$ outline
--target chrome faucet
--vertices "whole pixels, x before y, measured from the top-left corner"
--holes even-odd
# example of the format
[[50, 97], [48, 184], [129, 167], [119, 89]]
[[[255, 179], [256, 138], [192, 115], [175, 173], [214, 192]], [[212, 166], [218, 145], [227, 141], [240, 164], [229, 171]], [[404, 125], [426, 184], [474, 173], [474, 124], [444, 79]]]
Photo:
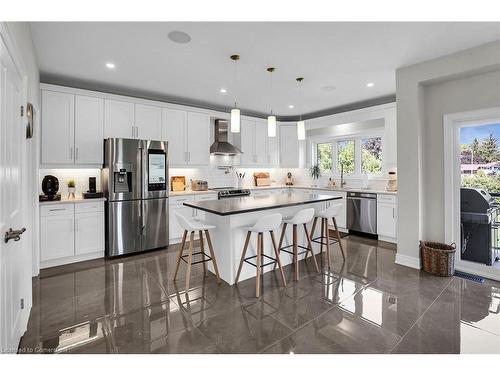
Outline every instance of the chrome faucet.
[[341, 183], [341, 188], [343, 188], [345, 184], [346, 186], [346, 181], [344, 179], [344, 172], [343, 174], [344, 164], [342, 163], [340, 163], [341, 169], [341, 180], [340, 185]]

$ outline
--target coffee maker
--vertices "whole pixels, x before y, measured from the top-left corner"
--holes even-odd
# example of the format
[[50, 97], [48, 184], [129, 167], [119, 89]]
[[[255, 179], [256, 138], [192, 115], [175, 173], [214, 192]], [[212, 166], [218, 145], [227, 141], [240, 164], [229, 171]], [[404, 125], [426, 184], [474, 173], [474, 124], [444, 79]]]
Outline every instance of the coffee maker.
[[45, 175], [42, 181], [42, 190], [44, 194], [39, 194], [39, 201], [57, 201], [61, 200], [61, 194], [58, 193], [59, 183], [57, 177], [50, 175]]

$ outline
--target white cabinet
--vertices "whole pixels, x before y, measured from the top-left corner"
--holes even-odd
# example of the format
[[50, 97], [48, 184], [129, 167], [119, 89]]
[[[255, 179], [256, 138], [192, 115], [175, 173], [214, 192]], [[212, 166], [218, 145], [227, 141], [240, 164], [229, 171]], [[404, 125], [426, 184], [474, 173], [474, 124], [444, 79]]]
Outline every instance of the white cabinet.
[[181, 240], [184, 230], [180, 225], [177, 219], [176, 213], [179, 213], [184, 216], [190, 218], [194, 218], [194, 209], [183, 205], [184, 202], [194, 200], [194, 195], [183, 195], [179, 196], [174, 196], [169, 198], [169, 234], [170, 244], [177, 243]]
[[42, 93], [42, 126], [41, 149], [41, 164], [74, 164], [74, 94], [43, 90]]
[[136, 138], [137, 130], [134, 124], [134, 104], [131, 102], [105, 99], [104, 109], [105, 113], [105, 121], [104, 128], [105, 138]]
[[104, 201], [96, 201], [98, 202], [66, 203], [47, 204], [40, 207], [40, 234], [41, 268], [51, 267], [104, 256]]
[[86, 203], [76, 204], [75, 207], [75, 255], [87, 254], [102, 251], [104, 248], [104, 234], [105, 223], [104, 212], [102, 209], [102, 202], [95, 205]]
[[103, 164], [103, 136], [104, 120], [103, 116], [104, 106], [104, 100], [100, 98], [76, 95], [75, 100], [75, 133], [74, 137], [75, 141], [75, 164]]
[[72, 210], [69, 214], [66, 210], [53, 206], [54, 211], [59, 210], [59, 214], [50, 215], [41, 218], [40, 226], [41, 236], [40, 234], [41, 244], [41, 259], [42, 265], [46, 262], [48, 262], [63, 258], [74, 256], [74, 216]]
[[240, 162], [241, 166], [259, 166], [278, 165], [278, 146], [276, 138], [269, 138], [267, 134], [267, 123], [257, 120], [242, 119], [241, 124], [241, 130], [240, 135], [235, 137], [239, 142], [240, 149], [243, 153], [240, 158]]
[[164, 108], [162, 111], [162, 138], [168, 142], [168, 149], [169, 165], [174, 166], [185, 165], [187, 162], [187, 113], [184, 111]]
[[153, 106], [149, 105], [135, 104], [135, 120], [134, 122], [136, 134], [135, 133], [135, 138], [139, 139], [152, 140], [162, 140], [162, 111], [161, 107]]
[[187, 119], [187, 139], [188, 165], [209, 165], [210, 145], [210, 116], [202, 113], [188, 112]]
[[210, 144], [210, 119], [209, 115], [199, 113], [168, 109], [164, 108], [162, 118], [162, 138], [168, 142], [169, 148], [168, 152], [170, 166], [185, 166], [189, 165], [196, 166], [204, 166], [209, 164]]
[[391, 195], [377, 194], [377, 233], [380, 239], [391, 242], [396, 242], [397, 234], [397, 198], [395, 195]]
[[305, 141], [299, 141], [297, 137], [297, 130], [296, 125], [279, 125], [280, 143], [280, 150], [279, 154], [280, 160], [280, 167], [285, 168], [300, 168], [304, 166], [305, 162]]

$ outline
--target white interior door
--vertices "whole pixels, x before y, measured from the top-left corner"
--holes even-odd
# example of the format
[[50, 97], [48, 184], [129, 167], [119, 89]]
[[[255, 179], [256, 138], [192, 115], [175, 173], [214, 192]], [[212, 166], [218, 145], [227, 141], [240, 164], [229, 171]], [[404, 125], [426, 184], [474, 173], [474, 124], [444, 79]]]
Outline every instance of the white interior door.
[[19, 241], [10, 240], [5, 244], [4, 237], [6, 232], [11, 228], [18, 230], [22, 228], [25, 222], [23, 205], [22, 204], [25, 192], [22, 179], [23, 173], [23, 156], [27, 145], [24, 140], [25, 130], [23, 118], [21, 112], [23, 89], [22, 79], [2, 39], [0, 39], [0, 236], [0, 345], [4, 352], [16, 351], [19, 341], [26, 328], [27, 314], [23, 314], [24, 304], [31, 305], [31, 296], [25, 294], [31, 290], [31, 263], [31, 258], [28, 258], [26, 241], [21, 234]]

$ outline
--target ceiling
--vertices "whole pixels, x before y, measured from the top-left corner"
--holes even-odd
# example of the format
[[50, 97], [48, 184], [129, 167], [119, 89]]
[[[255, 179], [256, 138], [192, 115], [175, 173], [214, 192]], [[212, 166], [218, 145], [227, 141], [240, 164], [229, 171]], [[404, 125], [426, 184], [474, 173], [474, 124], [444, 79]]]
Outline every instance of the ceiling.
[[[274, 113], [281, 117], [320, 112], [354, 103], [395, 95], [395, 69], [500, 39], [500, 23], [448, 22], [426, 23], [359, 23], [259, 22], [255, 23], [195, 22], [91, 22], [83, 23], [33, 22], [31, 26], [42, 82], [55, 83], [220, 109], [230, 108], [236, 99], [243, 113], [264, 115], [269, 112], [272, 100]], [[185, 44], [177, 44], [167, 38], [167, 33], [178, 30], [188, 33], [192, 40]], [[228, 57], [236, 53], [242, 55], [237, 67], [236, 84], [234, 63]], [[304, 76], [300, 100], [298, 86], [294, 78]], [[265, 69], [274, 66], [272, 99], [270, 75]], [[105, 67], [106, 62], [113, 62], [117, 67], [112, 71]], [[228, 89], [226, 95], [219, 92], [220, 88]], [[369, 82], [375, 83], [373, 87], [366, 87]]]

